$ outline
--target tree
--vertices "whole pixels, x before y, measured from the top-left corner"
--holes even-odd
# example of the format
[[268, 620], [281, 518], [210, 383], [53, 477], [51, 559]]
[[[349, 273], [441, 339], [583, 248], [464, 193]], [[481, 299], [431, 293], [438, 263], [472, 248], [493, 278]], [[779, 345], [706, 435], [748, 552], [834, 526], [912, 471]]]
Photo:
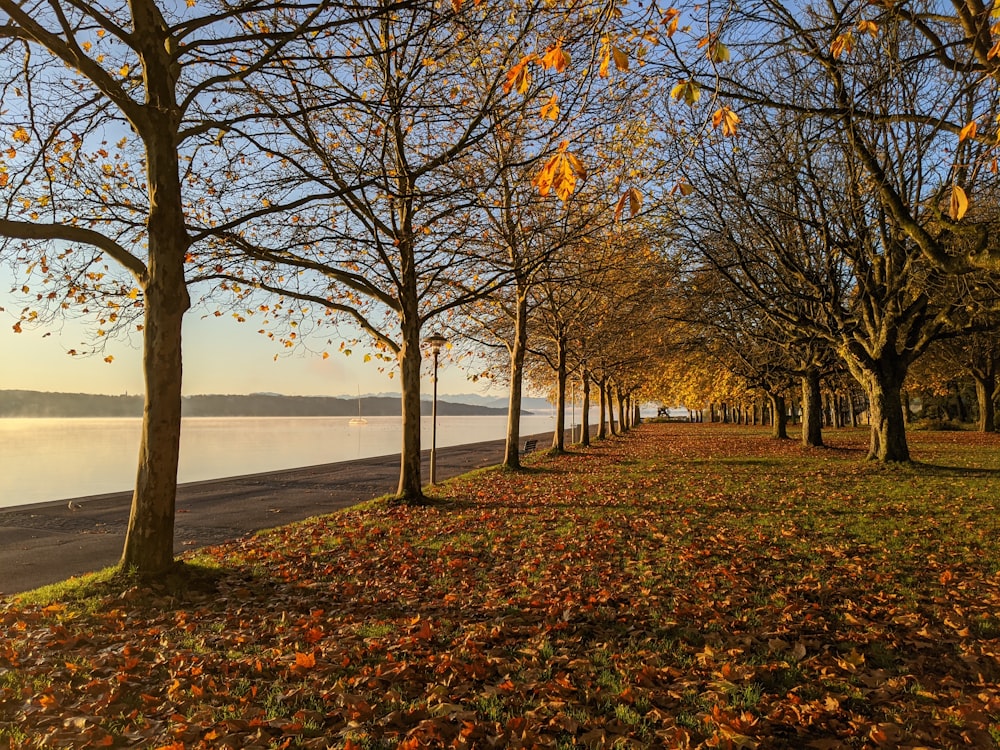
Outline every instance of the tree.
[[[189, 304], [194, 258], [205, 250], [212, 231], [205, 218], [215, 200], [210, 182], [199, 174], [203, 163], [220, 170], [213, 138], [236, 122], [252, 120], [254, 112], [243, 113], [229, 91], [306, 30], [318, 32], [326, 3], [285, 3], [272, 28], [247, 27], [245, 19], [264, 5], [252, 2], [233, 9], [214, 9], [200, 14], [190, 7], [164, 9], [153, 0], [139, 0], [113, 6], [54, 0], [1, 0], [3, 123], [14, 135], [1, 176], [4, 211], [0, 224], [4, 252], [26, 276], [32, 276], [42, 288], [35, 301], [62, 309], [82, 308], [98, 317], [99, 336], [141, 313], [145, 402], [137, 475], [121, 565], [147, 574], [171, 565], [182, 379], [181, 322]], [[226, 168], [231, 192], [248, 187], [239, 162]], [[19, 323], [39, 319], [38, 309], [26, 308]], [[231, 227], [241, 222], [235, 211], [227, 219]]]

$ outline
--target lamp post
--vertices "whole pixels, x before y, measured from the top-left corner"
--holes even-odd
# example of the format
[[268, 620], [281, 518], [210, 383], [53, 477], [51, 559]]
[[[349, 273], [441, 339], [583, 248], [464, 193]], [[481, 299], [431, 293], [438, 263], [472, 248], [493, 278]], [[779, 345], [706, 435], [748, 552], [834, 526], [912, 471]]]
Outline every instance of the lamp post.
[[437, 387], [438, 359], [441, 348], [447, 343], [447, 339], [439, 332], [435, 332], [424, 341], [430, 347], [433, 357], [433, 389], [432, 412], [432, 435], [430, 459], [430, 484], [434, 485], [436, 481], [436, 434], [437, 412]]

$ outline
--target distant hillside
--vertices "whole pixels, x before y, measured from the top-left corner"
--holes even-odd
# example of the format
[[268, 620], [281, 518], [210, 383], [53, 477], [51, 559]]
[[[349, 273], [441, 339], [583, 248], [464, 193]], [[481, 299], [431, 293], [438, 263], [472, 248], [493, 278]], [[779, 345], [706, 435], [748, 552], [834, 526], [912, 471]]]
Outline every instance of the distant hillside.
[[[181, 408], [185, 417], [226, 417], [249, 416], [272, 417], [315, 416], [357, 416], [358, 400], [326, 397], [284, 396], [272, 394], [246, 395], [201, 395], [185, 397]], [[98, 417], [138, 417], [142, 415], [143, 400], [141, 396], [115, 396], [11, 390], [1, 390], [0, 395], [0, 417], [37, 418]], [[361, 398], [361, 409], [364, 416], [399, 416], [401, 412], [400, 396], [380, 396]], [[444, 416], [506, 415], [506, 409], [448, 402], [439, 398], [438, 414]], [[431, 415], [431, 402], [422, 401], [422, 414]]]

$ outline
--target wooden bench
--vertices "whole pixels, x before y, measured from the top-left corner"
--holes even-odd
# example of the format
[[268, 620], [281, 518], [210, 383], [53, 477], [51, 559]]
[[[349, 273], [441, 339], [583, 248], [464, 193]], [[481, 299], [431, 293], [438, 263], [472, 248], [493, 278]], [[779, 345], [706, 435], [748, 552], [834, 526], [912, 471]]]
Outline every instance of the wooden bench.
[[537, 445], [537, 439], [531, 439], [525, 441], [521, 454], [524, 455], [528, 454], [532, 452], [536, 449]]

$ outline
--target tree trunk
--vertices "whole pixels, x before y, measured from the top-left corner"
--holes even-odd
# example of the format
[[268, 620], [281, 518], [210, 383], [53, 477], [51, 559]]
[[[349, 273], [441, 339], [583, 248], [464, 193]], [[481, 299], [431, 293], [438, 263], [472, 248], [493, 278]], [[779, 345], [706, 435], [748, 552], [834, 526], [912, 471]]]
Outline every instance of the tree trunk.
[[[175, 506], [181, 422], [182, 354], [181, 340], [183, 315], [190, 304], [180, 262], [166, 283], [152, 274], [146, 288], [143, 348], [143, 367], [145, 395], [136, 480], [120, 565], [122, 569], [148, 575], [166, 570], [173, 562]], [[150, 232], [150, 255], [157, 243]]]
[[618, 425], [616, 425], [614, 409], [613, 390], [613, 385], [609, 382], [605, 385], [606, 394], [606, 398], [608, 410], [608, 417], [609, 431], [611, 435], [619, 435]]
[[560, 453], [565, 452], [565, 401], [567, 376], [566, 363], [566, 342], [564, 337], [560, 336], [557, 340], [557, 389], [556, 422], [552, 445], [553, 451]]
[[144, 291], [143, 373], [145, 386], [144, 408], [135, 486], [120, 564], [122, 569], [149, 575], [164, 571], [173, 564], [175, 507], [181, 421], [182, 365], [182, 321], [190, 303], [184, 272], [184, 261], [190, 242], [185, 227], [177, 144], [180, 117], [175, 97], [176, 76], [162, 48], [162, 18], [154, 3], [136, 3], [132, 14], [136, 31], [148, 47], [147, 93], [149, 120], [140, 124], [147, 158], [146, 177], [151, 204], [147, 221], [148, 265]]
[[883, 462], [906, 462], [910, 460], [906, 436], [902, 406], [901, 389], [908, 367], [897, 359], [885, 357], [869, 371], [864, 372], [864, 384], [868, 395], [871, 431], [868, 459]]
[[993, 396], [996, 389], [996, 373], [991, 371], [987, 373], [973, 373], [977, 398], [979, 419], [978, 424], [979, 431], [986, 433], [996, 432], [995, 415]]
[[585, 447], [590, 446], [589, 412], [590, 406], [590, 380], [589, 375], [584, 368], [581, 378], [582, 384], [582, 412], [580, 444]]
[[788, 439], [787, 426], [788, 419], [784, 395], [769, 393], [767, 395], [769, 401], [772, 414], [772, 437], [778, 439]]
[[398, 356], [400, 364], [402, 399], [402, 440], [399, 484], [396, 493], [396, 500], [408, 503], [420, 503], [423, 499], [421, 469], [421, 411], [420, 388], [422, 356], [420, 348], [420, 334], [419, 323], [403, 320], [403, 342]]
[[606, 439], [608, 435], [607, 428], [607, 407], [608, 407], [606, 395], [606, 378], [602, 378], [597, 383], [599, 391], [599, 419], [598, 432], [596, 437], [601, 440]]
[[629, 426], [628, 415], [627, 398], [620, 389], [616, 387], [616, 396], [618, 404], [618, 411], [620, 422], [620, 431], [623, 435], [628, 432], [630, 428]]
[[527, 344], [527, 294], [519, 288], [517, 294], [517, 302], [515, 316], [515, 330], [510, 363], [510, 384], [505, 451], [503, 465], [511, 469], [520, 469], [520, 422], [523, 388], [523, 366]]
[[802, 444], [811, 447], [819, 447], [823, 446], [822, 430], [823, 418], [822, 397], [820, 387], [820, 373], [814, 369], [809, 369], [801, 378], [803, 413], [802, 426]]

